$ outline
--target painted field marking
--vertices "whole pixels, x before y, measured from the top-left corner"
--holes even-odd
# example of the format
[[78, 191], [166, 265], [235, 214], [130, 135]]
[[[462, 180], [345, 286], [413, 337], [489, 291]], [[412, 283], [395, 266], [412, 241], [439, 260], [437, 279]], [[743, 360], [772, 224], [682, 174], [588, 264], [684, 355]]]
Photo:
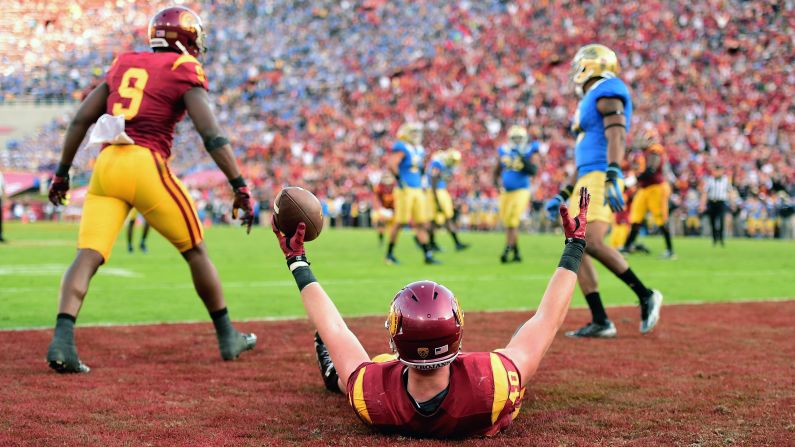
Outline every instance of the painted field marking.
[[44, 247], [63, 247], [76, 246], [75, 240], [55, 239], [46, 239], [44, 240], [15, 240], [8, 242], [7, 247], [12, 249], [15, 248]]
[[[80, 324], [80, 328], [101, 328], [167, 325], [180, 325], [210, 323], [209, 319], [197, 320], [155, 321], [125, 323], [103, 322]], [[705, 301], [699, 300], [679, 302], [666, 305], [663, 307], [705, 305], [724, 305], [783, 302], [795, 301], [795, 297], [769, 297], [771, 298], [727, 301]], [[256, 322], [307, 321], [306, 315], [285, 315], [283, 316], [261, 317], [232, 320], [241, 323]], [[511, 308], [505, 309], [474, 310], [468, 313], [482, 313], [487, 314], [494, 313], [515, 312], [520, 313], [535, 311], [535, 308]], [[357, 318], [368, 318], [381, 317], [386, 318], [388, 311], [385, 307], [384, 313], [355, 313], [342, 315], [346, 319]], [[28, 327], [22, 327], [0, 328], [0, 332], [13, 331], [25, 331], [52, 330], [52, 326], [32, 326]], [[637, 305], [619, 305], [610, 307], [610, 309], [637, 308]], [[587, 309], [586, 305], [571, 306], [570, 309]]]
[[[18, 265], [0, 265], [0, 276], [61, 276], [69, 266], [58, 264], [42, 264]], [[122, 268], [107, 267], [99, 270], [98, 273], [104, 275], [129, 278], [137, 278], [143, 276], [131, 270]], [[25, 291], [34, 291], [41, 288], [16, 288]], [[0, 291], [7, 291], [7, 288], [0, 288]]]

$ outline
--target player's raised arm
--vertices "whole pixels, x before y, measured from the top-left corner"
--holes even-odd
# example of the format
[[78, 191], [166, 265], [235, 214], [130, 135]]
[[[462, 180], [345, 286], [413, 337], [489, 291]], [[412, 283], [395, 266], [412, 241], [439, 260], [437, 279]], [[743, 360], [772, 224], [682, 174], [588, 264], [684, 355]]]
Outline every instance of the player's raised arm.
[[508, 357], [514, 362], [521, 375], [521, 386], [525, 385], [534, 374], [566, 316], [577, 279], [577, 273], [585, 248], [586, 215], [590, 197], [586, 189], [582, 188], [580, 192], [580, 213], [572, 220], [564, 203], [560, 209], [565, 237], [565, 245], [559, 265], [549, 282], [538, 309], [533, 317], [520, 327], [503, 352]]
[[272, 222], [273, 231], [287, 260], [287, 264], [295, 279], [300, 292], [303, 304], [309, 318], [327, 347], [341, 385], [339, 388], [344, 394], [349, 376], [359, 365], [370, 360], [369, 356], [355, 335], [350, 331], [333, 302], [320, 285], [310, 269], [303, 244], [306, 226], [303, 222], [298, 227], [294, 236], [288, 240], [277, 228]]
[[64, 140], [60, 163], [53, 177], [49, 193], [49, 200], [56, 206], [65, 204], [67, 193], [69, 189], [69, 170], [76, 154], [88, 130], [106, 111], [106, 104], [109, 93], [108, 85], [104, 81], [92, 90], [80, 106], [76, 114], [68, 126]]
[[241, 174], [231, 146], [228, 139], [223, 135], [210, 106], [208, 94], [204, 88], [194, 87], [187, 91], [183, 97], [187, 111], [191, 118], [197, 131], [202, 138], [206, 149], [217, 165], [227, 178], [233, 188], [235, 196], [233, 207], [233, 217], [237, 219], [239, 210], [243, 212], [240, 218], [242, 225], [246, 226], [249, 233], [253, 222], [253, 204], [250, 192]]

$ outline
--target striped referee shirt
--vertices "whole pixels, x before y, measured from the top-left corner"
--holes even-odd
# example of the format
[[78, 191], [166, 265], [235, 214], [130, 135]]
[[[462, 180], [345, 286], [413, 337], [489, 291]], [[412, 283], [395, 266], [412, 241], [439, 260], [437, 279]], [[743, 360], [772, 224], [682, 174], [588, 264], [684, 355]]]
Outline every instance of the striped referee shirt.
[[708, 177], [705, 183], [705, 189], [708, 201], [728, 201], [731, 184], [727, 176], [718, 177]]

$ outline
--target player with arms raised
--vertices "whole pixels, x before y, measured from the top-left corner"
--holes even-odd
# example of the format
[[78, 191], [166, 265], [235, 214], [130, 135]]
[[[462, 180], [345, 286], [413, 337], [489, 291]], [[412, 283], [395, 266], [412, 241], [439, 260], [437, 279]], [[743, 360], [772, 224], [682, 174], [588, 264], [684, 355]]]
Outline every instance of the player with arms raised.
[[[178, 249], [189, 265], [195, 288], [213, 320], [222, 358], [228, 361], [255, 346], [256, 336], [238, 332], [230, 321], [217, 271], [208, 256], [203, 240], [203, 230], [190, 195], [168, 166], [175, 125], [188, 113], [204, 142], [205, 148], [229, 180], [234, 192], [233, 215], [242, 210], [241, 221], [250, 230], [253, 219], [250, 193], [241, 175], [228, 140], [223, 135], [210, 108], [205, 75], [197, 58], [204, 50], [204, 33], [200, 18], [187, 8], [174, 7], [161, 10], [152, 19], [149, 26], [151, 53], [122, 53], [115, 59], [104, 81], [87, 96], [70, 124], [65, 137], [60, 165], [50, 187], [50, 199], [56, 206], [66, 203], [69, 186], [68, 172], [75, 155], [90, 126], [103, 117], [94, 129], [104, 128], [106, 143], [96, 161], [85, 202], [79, 231], [77, 256], [63, 277], [55, 332], [46, 357], [50, 366], [58, 372], [88, 372], [89, 368], [80, 361], [74, 341], [74, 326], [92, 277], [100, 266], [109, 259], [114, 242], [131, 208], [137, 209], [149, 223]], [[118, 116], [121, 120], [103, 114]]]
[[592, 321], [578, 330], [565, 334], [576, 337], [616, 337], [616, 327], [608, 318], [598, 291], [597, 274], [591, 258], [595, 258], [629, 286], [637, 295], [641, 308], [640, 332], [646, 333], [652, 330], [657, 323], [663, 297], [660, 292], [646, 287], [630, 268], [627, 262], [616, 249], [605, 243], [605, 237], [612, 220], [612, 213], [620, 211], [624, 207], [623, 191], [623, 175], [619, 165], [625, 157], [626, 135], [629, 129], [632, 110], [631, 94], [623, 81], [616, 77], [619, 67], [616, 54], [604, 45], [592, 44], [580, 48], [573, 61], [571, 78], [580, 99], [572, 127], [577, 136], [575, 149], [576, 183], [565, 187], [545, 206], [551, 219], [573, 190], [586, 186], [594, 199], [587, 216], [589, 228], [587, 252], [578, 275], [579, 285], [585, 296], [592, 314]]
[[572, 220], [564, 204], [560, 209], [566, 239], [560, 263], [551, 278], [535, 315], [520, 327], [504, 349], [491, 352], [461, 353], [464, 324], [464, 314], [452, 292], [442, 285], [429, 281], [414, 282], [401, 289], [393, 299], [386, 324], [395, 356], [380, 355], [372, 362], [358, 339], [348, 328], [334, 304], [315, 278], [309, 266], [303, 244], [306, 226], [301, 223], [293, 237], [289, 240], [274, 227], [274, 232], [297, 284], [307, 314], [317, 330], [315, 342], [322, 375], [327, 388], [346, 394], [350, 405], [363, 422], [385, 432], [396, 432], [411, 436], [454, 437], [477, 435], [493, 435], [508, 427], [518, 414], [524, 392], [565, 318], [577, 279], [577, 272], [586, 244], [586, 216], [589, 200], [587, 190], [580, 191], [579, 214]]

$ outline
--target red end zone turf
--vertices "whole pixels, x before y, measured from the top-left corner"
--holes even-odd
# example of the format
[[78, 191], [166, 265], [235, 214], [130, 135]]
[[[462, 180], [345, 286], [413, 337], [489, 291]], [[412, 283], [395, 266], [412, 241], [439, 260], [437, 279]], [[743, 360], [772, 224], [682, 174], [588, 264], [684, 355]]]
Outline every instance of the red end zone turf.
[[[310, 326], [302, 321], [240, 323], [239, 329], [256, 332], [261, 342], [254, 352], [231, 364], [220, 361], [211, 324], [199, 324], [77, 329], [80, 356], [94, 369], [86, 376], [59, 376], [48, 369], [43, 359], [51, 331], [0, 331], [0, 445], [384, 445], [399, 440], [376, 435], [359, 423], [341, 396], [325, 392], [314, 360]], [[661, 324], [649, 337], [637, 334], [638, 309], [630, 308], [610, 310], [621, 337], [614, 340], [572, 340], [559, 335], [528, 391], [521, 414], [508, 431], [492, 439], [474, 439], [461, 443], [468, 446], [501, 445], [788, 445], [795, 436], [795, 301], [783, 302], [668, 306], [663, 309]], [[464, 344], [467, 350], [485, 350], [503, 346], [526, 313], [468, 313]], [[385, 351], [387, 344], [382, 318], [360, 318], [349, 322], [372, 355]], [[572, 329], [588, 317], [583, 310], [572, 311], [563, 328]], [[446, 443], [400, 438], [400, 446], [441, 445]]]

